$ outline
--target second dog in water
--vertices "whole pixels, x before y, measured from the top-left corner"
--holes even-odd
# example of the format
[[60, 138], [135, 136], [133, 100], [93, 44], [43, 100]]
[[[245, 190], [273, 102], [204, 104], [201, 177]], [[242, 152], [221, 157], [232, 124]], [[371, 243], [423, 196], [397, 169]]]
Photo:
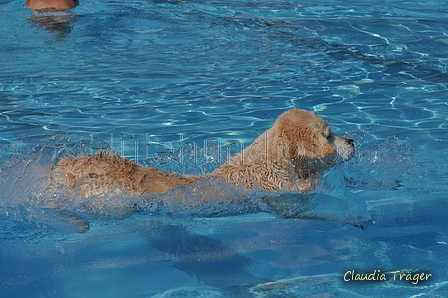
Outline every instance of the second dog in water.
[[118, 187], [134, 194], [162, 194], [181, 185], [186, 186], [200, 179], [206, 179], [214, 177], [223, 177], [233, 183], [239, 183], [249, 188], [259, 185], [266, 191], [276, 191], [281, 190], [308, 193], [316, 189], [318, 180], [325, 171], [333, 166], [339, 161], [349, 160], [354, 153], [354, 141], [350, 139], [333, 134], [331, 129], [323, 119], [314, 113], [304, 110], [293, 108], [280, 115], [271, 128], [258, 137], [251, 145], [231, 158], [224, 164], [211, 173], [200, 176], [185, 176], [175, 173], [168, 173], [159, 169], [147, 167], [134, 163], [128, 159], [117, 155], [101, 152], [95, 156], [85, 157], [72, 157], [61, 160], [55, 168], [58, 182], [75, 189], [81, 196], [86, 197], [103, 193]]

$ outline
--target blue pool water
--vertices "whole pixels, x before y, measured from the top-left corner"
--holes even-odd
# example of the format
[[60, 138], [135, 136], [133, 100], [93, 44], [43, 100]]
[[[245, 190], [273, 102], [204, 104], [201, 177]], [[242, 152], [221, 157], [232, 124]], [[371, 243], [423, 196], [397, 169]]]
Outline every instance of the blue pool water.
[[[0, 297], [368, 297], [448, 297], [447, 140], [448, 116], [447, 1], [317, 1], [275, 0], [269, 1], [85, 0], [70, 13], [34, 14], [19, 1], [0, 1], [0, 142], [3, 157], [0, 166]], [[107, 148], [142, 164], [185, 174], [207, 173], [224, 162], [227, 156], [245, 147], [270, 126], [278, 115], [293, 106], [315, 111], [333, 126], [335, 133], [356, 139], [356, 157], [326, 173], [321, 191], [311, 198], [293, 194], [278, 194], [274, 199], [283, 211], [279, 213], [267, 207], [260, 193], [241, 203], [242, 189], [222, 184], [222, 190], [234, 194], [235, 201], [227, 204], [198, 206], [192, 211], [184, 206], [167, 207], [117, 191], [83, 201], [68, 190], [54, 190], [51, 186], [51, 167], [62, 155], [91, 153]], [[375, 273], [380, 280], [356, 281], [356, 273]], [[413, 281], [417, 273], [431, 274], [426, 281]], [[64, 203], [64, 212], [53, 212], [54, 205]], [[128, 206], [139, 205], [140, 211], [131, 214]]]

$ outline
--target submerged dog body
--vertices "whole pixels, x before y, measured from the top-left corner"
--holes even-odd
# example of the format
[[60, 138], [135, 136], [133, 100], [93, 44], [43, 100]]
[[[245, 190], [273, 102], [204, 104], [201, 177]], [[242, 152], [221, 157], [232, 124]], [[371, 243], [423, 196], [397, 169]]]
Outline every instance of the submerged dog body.
[[249, 188], [258, 185], [267, 191], [287, 190], [307, 193], [315, 189], [319, 178], [324, 171], [335, 165], [337, 161], [350, 159], [354, 152], [353, 140], [338, 136], [332, 133], [330, 128], [323, 119], [312, 112], [294, 108], [279, 116], [273, 126], [261, 135], [248, 147], [231, 158], [224, 164], [211, 173], [200, 176], [185, 176], [175, 173], [168, 173], [156, 168], [149, 168], [132, 162], [128, 159], [117, 155], [101, 152], [95, 156], [85, 157], [73, 157], [60, 160], [55, 170], [59, 183], [66, 185], [75, 189], [81, 196], [86, 197], [109, 191], [117, 187], [135, 194], [147, 194], [152, 193], [161, 194], [180, 185], [186, 186], [200, 179], [206, 179], [214, 177], [223, 177], [235, 183], [240, 183]]

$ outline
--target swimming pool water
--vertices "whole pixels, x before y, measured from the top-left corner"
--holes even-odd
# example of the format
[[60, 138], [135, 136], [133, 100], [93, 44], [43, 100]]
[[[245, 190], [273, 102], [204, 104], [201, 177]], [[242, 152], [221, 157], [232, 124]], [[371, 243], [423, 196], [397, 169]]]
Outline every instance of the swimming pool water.
[[[0, 144], [3, 148], [0, 169], [0, 297], [381, 297], [448, 297], [448, 234], [446, 210], [448, 139], [447, 71], [448, 17], [445, 1], [268, 1], [185, 1], [181, 0], [115, 1], [84, 1], [70, 13], [34, 14], [19, 1], [0, 1]], [[48, 166], [67, 154], [88, 154], [99, 149], [111, 149], [140, 163], [188, 175], [211, 171], [229, 155], [245, 147], [270, 126], [279, 114], [294, 106], [317, 112], [340, 134], [356, 139], [357, 153], [353, 159], [327, 173], [321, 190], [305, 210], [296, 208], [300, 196], [287, 194], [277, 197], [284, 214], [274, 214], [255, 195], [246, 206], [238, 203], [240, 190], [223, 185], [223, 191], [234, 192], [236, 204], [200, 206], [193, 212], [185, 211], [183, 206], [171, 209], [117, 192], [79, 202], [70, 191], [54, 194], [47, 184], [50, 174]], [[383, 272], [387, 281], [353, 281], [350, 272], [368, 274]], [[414, 277], [417, 273], [432, 274], [427, 281], [398, 280], [395, 271]], [[52, 212], [51, 203], [70, 198], [64, 214]], [[109, 215], [137, 202], [142, 209], [134, 214]], [[98, 209], [88, 209], [96, 201], [105, 202]], [[363, 222], [363, 229], [345, 223]]]

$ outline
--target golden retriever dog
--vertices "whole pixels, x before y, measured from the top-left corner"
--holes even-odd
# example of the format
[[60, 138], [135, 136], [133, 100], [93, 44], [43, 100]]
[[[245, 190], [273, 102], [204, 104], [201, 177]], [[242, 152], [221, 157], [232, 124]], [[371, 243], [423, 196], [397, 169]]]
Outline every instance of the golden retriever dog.
[[86, 197], [106, 192], [118, 187], [133, 194], [162, 194], [181, 185], [186, 186], [200, 179], [205, 183], [212, 177], [222, 177], [232, 183], [241, 184], [248, 188], [258, 186], [267, 191], [276, 191], [281, 190], [292, 192], [308, 193], [316, 189], [318, 181], [324, 172], [338, 162], [349, 159], [354, 153], [354, 141], [334, 134], [331, 129], [323, 119], [314, 113], [304, 110], [294, 108], [281, 114], [272, 127], [262, 134], [249, 146], [231, 158], [225, 163], [211, 173], [200, 176], [185, 176], [175, 173], [168, 173], [159, 169], [142, 166], [116, 154], [101, 152], [95, 156], [85, 157], [72, 157], [60, 160], [55, 170], [59, 183], [63, 184], [75, 189], [81, 196]]

